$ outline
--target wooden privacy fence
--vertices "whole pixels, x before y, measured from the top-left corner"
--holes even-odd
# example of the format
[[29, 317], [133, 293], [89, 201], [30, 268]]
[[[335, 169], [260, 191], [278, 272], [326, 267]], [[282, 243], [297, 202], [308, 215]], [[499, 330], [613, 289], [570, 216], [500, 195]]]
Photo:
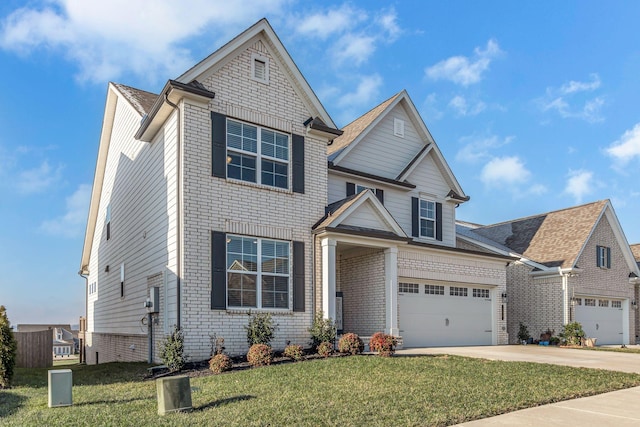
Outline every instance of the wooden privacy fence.
[[16, 366], [26, 368], [45, 368], [53, 365], [53, 332], [49, 330], [33, 332], [13, 332], [17, 342], [17, 357]]

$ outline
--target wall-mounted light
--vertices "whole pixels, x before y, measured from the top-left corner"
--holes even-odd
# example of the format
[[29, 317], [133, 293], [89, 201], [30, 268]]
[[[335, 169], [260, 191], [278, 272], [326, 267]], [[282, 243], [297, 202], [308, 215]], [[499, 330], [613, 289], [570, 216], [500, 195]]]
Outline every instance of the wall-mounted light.
[[507, 292], [503, 292], [501, 295], [502, 300], [505, 304], [507, 301]]
[[632, 304], [633, 309], [638, 309], [637, 301], [635, 299], [631, 301], [631, 306]]

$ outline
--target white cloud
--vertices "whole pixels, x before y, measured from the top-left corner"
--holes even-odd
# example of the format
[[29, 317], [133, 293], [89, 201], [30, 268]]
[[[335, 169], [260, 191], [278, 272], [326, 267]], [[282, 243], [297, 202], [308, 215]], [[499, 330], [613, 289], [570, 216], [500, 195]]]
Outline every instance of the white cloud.
[[598, 96], [589, 99], [585, 98], [583, 92], [591, 92], [601, 87], [601, 81], [598, 74], [590, 74], [591, 80], [586, 82], [576, 81], [572, 80], [564, 84], [559, 88], [547, 87], [545, 96], [535, 100], [543, 112], [552, 111], [556, 111], [562, 118], [575, 118], [584, 120], [591, 123], [602, 122], [604, 119], [601, 113], [602, 108], [605, 104], [605, 98]]
[[573, 170], [569, 172], [567, 181], [564, 192], [574, 197], [576, 203], [582, 203], [583, 197], [589, 194], [593, 191], [593, 172], [586, 170]]
[[396, 40], [402, 32], [402, 31], [397, 22], [397, 14], [393, 8], [383, 12], [377, 16], [376, 21], [383, 30], [387, 37], [387, 41], [392, 42]]
[[462, 116], [472, 116], [476, 115], [480, 113], [486, 109], [486, 105], [484, 102], [480, 101], [475, 102], [473, 105], [469, 105], [465, 97], [457, 95], [449, 102], [448, 106], [455, 111], [457, 115]]
[[63, 167], [52, 168], [45, 159], [38, 167], [31, 169], [19, 172], [17, 176], [16, 187], [18, 192], [25, 195], [43, 192], [44, 191], [50, 188], [60, 180]]
[[640, 159], [640, 123], [637, 123], [631, 130], [627, 130], [618, 140], [614, 142], [606, 149], [606, 153], [622, 166], [626, 165], [635, 158]]
[[344, 32], [346, 29], [351, 27], [366, 18], [365, 14], [345, 4], [335, 9], [331, 9], [324, 12], [306, 15], [302, 18], [296, 26], [296, 31], [303, 35], [315, 38], [326, 39], [331, 35]]
[[516, 156], [511, 156], [507, 157], [502, 157], [494, 158], [487, 163], [483, 168], [481, 172], [481, 179], [484, 184], [491, 187], [513, 187], [526, 183], [531, 177], [531, 172], [527, 169], [522, 161]]
[[485, 136], [479, 137], [474, 135], [461, 138], [460, 141], [465, 144], [456, 154], [456, 160], [459, 161], [469, 163], [476, 163], [482, 160], [485, 160], [491, 157], [491, 150], [493, 150], [511, 143], [516, 138], [513, 136], [508, 136], [502, 139], [495, 135]]
[[374, 100], [378, 97], [380, 87], [381, 87], [383, 80], [381, 76], [377, 74], [360, 77], [360, 81], [354, 92], [344, 93], [338, 102], [338, 105], [342, 107], [363, 106], [370, 106]]
[[84, 230], [87, 218], [91, 194], [91, 186], [87, 184], [81, 184], [72, 195], [66, 198], [66, 205], [65, 212], [62, 216], [49, 220], [43, 221], [39, 227], [42, 231], [52, 235], [72, 238], [81, 235]]
[[194, 63], [189, 51], [183, 44], [191, 37], [207, 32], [215, 32], [216, 37], [226, 37], [269, 13], [278, 13], [288, 0], [231, 0], [213, 3], [206, 0], [187, 0], [180, 2], [168, 0], [111, 0], [107, 2], [89, 2], [82, 0], [41, 0], [14, 11], [1, 22], [0, 48], [22, 54], [33, 54], [40, 50], [46, 50], [63, 55], [79, 67], [77, 78], [83, 81], [101, 82], [114, 79], [127, 71], [149, 80], [154, 80], [159, 76], [174, 76]]
[[422, 117], [424, 117], [427, 122], [432, 122], [440, 119], [445, 115], [438, 107], [438, 102], [436, 93], [430, 93], [425, 99], [423, 106], [423, 110]]
[[439, 62], [432, 66], [425, 69], [426, 76], [434, 80], [449, 80], [462, 86], [466, 86], [477, 83], [482, 79], [484, 72], [488, 70], [492, 60], [498, 57], [502, 52], [499, 47], [498, 42], [491, 38], [487, 43], [487, 47], [483, 50], [479, 47], [474, 48], [474, 58], [462, 56], [454, 56]]
[[368, 60], [371, 55], [375, 52], [376, 46], [376, 40], [373, 36], [363, 35], [358, 35], [350, 33], [339, 39], [334, 48], [334, 57], [338, 64], [349, 63], [358, 66]]

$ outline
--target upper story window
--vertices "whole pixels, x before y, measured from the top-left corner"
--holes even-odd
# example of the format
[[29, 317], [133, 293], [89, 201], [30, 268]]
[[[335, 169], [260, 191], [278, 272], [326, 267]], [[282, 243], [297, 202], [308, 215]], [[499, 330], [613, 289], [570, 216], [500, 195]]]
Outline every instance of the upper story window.
[[106, 230], [106, 239], [108, 240], [110, 239], [111, 231], [111, 225], [110, 227], [111, 219], [111, 204], [109, 203], [106, 208], [105, 218]]
[[227, 124], [227, 177], [260, 184], [287, 189], [289, 181], [289, 135], [228, 119]]
[[436, 238], [436, 206], [435, 202], [428, 200], [420, 199], [419, 215], [420, 227], [420, 237]]
[[252, 79], [262, 83], [269, 83], [269, 60], [267, 57], [254, 53], [251, 58], [251, 73]]
[[596, 246], [597, 254], [597, 267], [607, 269], [611, 268], [611, 251], [609, 247], [600, 246]]
[[227, 235], [227, 289], [228, 307], [247, 307], [285, 309], [289, 308], [289, 284], [290, 246], [289, 242], [263, 239], [251, 237], [233, 236]]

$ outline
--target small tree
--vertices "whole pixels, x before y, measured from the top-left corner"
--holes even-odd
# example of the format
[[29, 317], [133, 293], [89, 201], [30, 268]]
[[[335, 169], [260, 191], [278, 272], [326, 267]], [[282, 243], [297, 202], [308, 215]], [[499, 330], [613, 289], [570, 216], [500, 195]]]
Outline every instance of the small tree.
[[17, 343], [14, 336], [7, 316], [5, 307], [0, 304], [0, 389], [9, 388], [13, 377], [17, 354]]
[[572, 345], [581, 345], [582, 338], [585, 338], [585, 333], [580, 322], [575, 321], [564, 325], [563, 330], [559, 335], [565, 340], [567, 344]]
[[527, 342], [531, 337], [527, 327], [521, 321], [519, 324], [518, 338], [520, 342]]
[[273, 338], [276, 327], [274, 324], [270, 313], [256, 313], [250, 316], [248, 325], [244, 327], [247, 332], [247, 341], [250, 347], [256, 344], [264, 344], [269, 346]]
[[174, 325], [172, 332], [160, 345], [160, 357], [164, 364], [168, 368], [170, 372], [177, 372], [182, 370], [187, 362], [186, 357], [184, 354], [184, 335], [182, 329], [178, 328], [177, 325]]
[[337, 331], [334, 321], [330, 319], [325, 319], [322, 312], [315, 315], [312, 327], [308, 329], [311, 335], [311, 346], [316, 349], [321, 343], [326, 342], [334, 344], [336, 339]]

